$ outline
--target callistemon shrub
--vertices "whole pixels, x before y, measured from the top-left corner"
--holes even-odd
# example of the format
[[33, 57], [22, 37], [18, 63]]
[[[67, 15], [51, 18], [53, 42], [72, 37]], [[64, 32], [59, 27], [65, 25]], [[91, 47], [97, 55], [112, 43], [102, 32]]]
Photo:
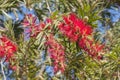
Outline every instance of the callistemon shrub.
[[0, 57], [1, 59], [5, 59], [5, 61], [9, 61], [14, 55], [14, 54], [17, 50], [17, 45], [12, 41], [8, 38], [6, 37], [8, 36], [2, 35], [4, 36], [0, 36]]
[[[37, 17], [32, 15], [33, 14], [28, 14], [26, 15], [24, 20], [23, 20], [22, 24], [24, 28], [26, 28], [28, 29], [24, 31], [28, 33], [29, 33], [29, 37], [33, 38], [37, 38], [35, 37], [40, 36], [39, 34], [43, 33], [42, 36], [41, 40], [39, 41], [43, 41], [43, 42], [39, 42], [40, 44], [44, 42], [44, 43], [43, 45], [46, 49], [46, 52], [50, 58], [52, 62], [52, 65], [54, 69], [54, 73], [60, 72], [64, 73], [66, 69], [67, 63], [68, 58], [67, 60], [66, 54], [72, 53], [70, 51], [66, 51], [73, 47], [71, 47], [65, 46], [68, 44], [72, 43], [76, 45], [78, 45], [76, 49], [77, 49], [78, 47], [80, 52], [84, 51], [86, 53], [91, 57], [95, 59], [101, 60], [103, 56], [103, 51], [104, 45], [99, 43], [98, 41], [97, 43], [93, 37], [94, 35], [93, 33], [94, 31], [92, 27], [84, 20], [77, 17], [76, 14], [72, 13], [71, 13], [67, 15], [65, 15], [62, 17], [62, 21], [60, 17], [60, 20], [57, 20], [57, 18], [51, 19], [47, 18], [45, 22], [41, 23], [42, 22], [37, 23]], [[64, 41], [64, 38], [65, 39], [69, 40], [68, 41]], [[64, 42], [62, 43], [63, 40]], [[78, 51], [77, 53], [79, 53]], [[74, 54], [73, 52], [72, 54]], [[61, 36], [63, 37], [60, 37]]]

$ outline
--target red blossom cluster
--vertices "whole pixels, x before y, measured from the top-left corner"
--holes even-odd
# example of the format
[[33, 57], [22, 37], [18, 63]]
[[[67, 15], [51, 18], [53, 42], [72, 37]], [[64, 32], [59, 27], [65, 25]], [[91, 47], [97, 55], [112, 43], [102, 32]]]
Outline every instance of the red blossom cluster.
[[96, 44], [94, 40], [90, 40], [90, 39], [83, 37], [85, 38], [81, 38], [79, 42], [79, 44], [80, 48], [86, 51], [91, 57], [95, 58], [95, 56], [98, 60], [102, 59], [102, 57], [104, 45], [97, 43]]
[[11, 58], [12, 58], [12, 57], [17, 50], [17, 46], [9, 39], [5, 36], [1, 36], [0, 39], [0, 58], [4, 58], [2, 57], [6, 58], [6, 62], [7, 61]]
[[94, 57], [98, 57], [96, 58], [100, 59], [102, 58], [101, 54], [98, 54], [102, 52], [104, 46], [100, 44], [96, 43], [95, 43], [94, 39], [92, 40], [88, 38], [89, 37], [87, 36], [92, 37], [93, 30], [91, 26], [86, 24], [84, 20], [80, 19], [73, 13], [72, 13], [67, 16], [63, 16], [63, 21], [65, 22], [61, 22], [59, 26], [59, 28], [62, 33], [63, 34], [71, 40], [71, 41], [76, 42], [79, 44], [80, 48], [87, 52], [90, 56]]
[[63, 18], [64, 22], [61, 22], [59, 26], [60, 31], [65, 35], [72, 41], [78, 41], [78, 39], [82, 36], [84, 36], [91, 35], [93, 31], [91, 27], [92, 26], [87, 25], [82, 19], [76, 18], [78, 17], [74, 14], [72, 13], [68, 16], [63, 16]]
[[64, 58], [65, 54], [64, 55], [65, 51], [64, 53], [64, 47], [56, 41], [54, 37], [52, 36], [54, 35], [49, 35], [47, 38], [47, 40], [45, 44], [46, 44], [47, 47], [48, 45], [48, 49], [47, 49], [51, 59], [53, 60], [54, 71], [55, 73], [59, 71], [64, 72], [65, 68], [65, 56]]
[[37, 21], [37, 17], [32, 14], [26, 14], [24, 21], [23, 20], [22, 24], [25, 28], [29, 28], [27, 30], [27, 32], [29, 32], [31, 37], [36, 37], [45, 26], [45, 24], [43, 23], [38, 24], [36, 23]]

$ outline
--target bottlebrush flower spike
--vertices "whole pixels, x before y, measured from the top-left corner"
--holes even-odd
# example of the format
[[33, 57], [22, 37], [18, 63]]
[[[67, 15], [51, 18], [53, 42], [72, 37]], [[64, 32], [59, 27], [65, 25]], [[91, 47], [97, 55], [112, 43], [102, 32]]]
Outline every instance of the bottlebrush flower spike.
[[6, 57], [6, 60], [9, 60], [11, 57], [12, 59], [12, 57], [17, 50], [17, 46], [9, 39], [5, 36], [1, 36], [3, 37], [0, 37], [0, 58]]
[[67, 16], [63, 16], [63, 18], [64, 22], [61, 22], [59, 26], [60, 31], [65, 35], [72, 41], [78, 41], [78, 37], [79, 38], [82, 36], [86, 36], [91, 35], [93, 31], [91, 26], [86, 24], [84, 21], [84, 20], [77, 18], [78, 17], [74, 14], [72, 13]]
[[64, 72], [65, 68], [65, 56], [64, 58], [65, 54], [64, 55], [65, 51], [64, 53], [64, 47], [56, 41], [54, 37], [52, 36], [54, 35], [49, 35], [47, 38], [47, 40], [45, 44], [47, 44], [45, 45], [49, 47], [47, 49], [51, 59], [53, 60], [54, 71], [55, 73], [59, 71]]
[[80, 48], [84, 50], [86, 52], [92, 57], [94, 58], [101, 59], [102, 58], [102, 54], [100, 54], [104, 52], [103, 51], [104, 45], [96, 43], [95, 42], [94, 40], [91, 40], [86, 37], [85, 37], [81, 39], [80, 38], [79, 44]]
[[87, 23], [83, 20], [79, 18], [73, 13], [72, 13], [67, 16], [63, 16], [63, 21], [60, 22], [59, 27], [59, 28], [62, 33], [63, 34], [71, 40], [71, 41], [76, 42], [79, 44], [80, 48], [87, 52], [90, 56], [95, 57], [96, 57], [100, 58], [101, 54], [99, 54], [102, 50], [103, 49], [103, 45], [99, 44], [94, 42], [94, 39], [92, 40], [89, 39], [88, 36], [91, 37], [92, 37], [93, 30], [91, 26], [86, 24]]
[[27, 14], [26, 13], [25, 18], [22, 24], [23, 25], [25, 26], [23, 27], [27, 27], [32, 25], [36, 23], [37, 17], [36, 17], [31, 14]]
[[29, 33], [31, 37], [36, 37], [45, 26], [45, 24], [43, 23], [38, 23], [40, 24], [35, 23], [37, 22], [37, 17], [32, 15], [33, 14], [27, 14], [25, 18], [22, 23], [23, 26], [28, 28], [23, 30], [26, 30], [23, 32], [27, 32], [28, 35]]

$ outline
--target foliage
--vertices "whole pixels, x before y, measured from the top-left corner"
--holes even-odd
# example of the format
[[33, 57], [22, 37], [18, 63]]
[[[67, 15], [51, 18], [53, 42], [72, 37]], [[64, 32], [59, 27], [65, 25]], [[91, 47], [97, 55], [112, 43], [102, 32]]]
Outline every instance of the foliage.
[[[4, 17], [5, 19], [1, 18], [0, 37], [0, 55], [1, 69], [0, 74], [1, 74], [0, 78], [5, 80], [9, 79], [22, 80], [90, 80], [120, 80], [120, 51], [119, 38], [120, 38], [119, 34], [120, 26], [119, 22], [114, 25], [108, 30], [104, 33], [106, 33], [104, 37], [106, 41], [103, 43], [98, 35], [99, 31], [96, 31], [98, 26], [98, 21], [102, 21], [106, 24], [110, 23], [105, 19], [104, 14], [104, 9], [111, 4], [111, 0], [108, 5], [106, 5], [108, 1], [100, 0], [33, 0], [1, 0], [0, 4], [0, 11], [1, 17]], [[25, 6], [27, 11], [26, 13], [21, 10], [21, 6]], [[11, 20], [13, 19], [10, 13], [14, 14], [17, 20]], [[20, 14], [24, 17], [22, 20], [19, 20]], [[28, 12], [34, 9], [34, 13], [30, 13]], [[51, 71], [46, 68], [51, 66]], [[3, 39], [5, 34], [7, 38]], [[12, 71], [12, 73], [9, 72]]]

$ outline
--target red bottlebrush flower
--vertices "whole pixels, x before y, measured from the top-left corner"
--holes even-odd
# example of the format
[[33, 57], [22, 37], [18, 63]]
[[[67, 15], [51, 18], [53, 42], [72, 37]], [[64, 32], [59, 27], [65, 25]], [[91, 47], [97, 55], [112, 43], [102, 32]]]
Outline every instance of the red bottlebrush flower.
[[84, 21], [84, 20], [77, 18], [77, 16], [75, 14], [71, 13], [70, 15], [66, 16], [63, 17], [64, 22], [61, 22], [59, 26], [60, 31], [72, 41], [78, 41], [78, 39], [82, 36], [86, 36], [91, 35], [93, 31], [91, 27], [88, 25], [87, 26], [85, 22]]
[[64, 55], [65, 51], [64, 53], [64, 47], [60, 44], [54, 39], [53, 35], [49, 35], [47, 38], [47, 40], [45, 44], [46, 44], [47, 47], [48, 45], [48, 52], [50, 56], [50, 57], [53, 61], [54, 71], [55, 73], [59, 71], [64, 72], [65, 68], [65, 59]]
[[14, 55], [13, 53], [17, 51], [17, 46], [9, 39], [5, 36], [2, 36], [0, 39], [1, 44], [0, 45], [0, 56], [1, 58], [6, 57], [6, 60], [10, 60], [8, 59], [12, 58], [13, 54]]
[[22, 24], [24, 27], [28, 27], [28, 30], [27, 31], [25, 30], [27, 33], [28, 31], [31, 37], [36, 37], [45, 26], [45, 24], [43, 23], [38, 24], [36, 23], [37, 21], [37, 17], [32, 15], [33, 14], [27, 14], [23, 22], [22, 23]]
[[86, 52], [92, 57], [96, 57], [98, 59], [102, 59], [101, 51], [102, 52], [104, 47], [105, 46], [94, 42], [94, 40], [91, 40], [85, 37], [83, 38], [79, 41], [79, 45], [81, 49], [82, 49]]
[[31, 14], [27, 14], [26, 13], [25, 18], [22, 24], [23, 25], [25, 26], [23, 27], [28, 27], [34, 24], [35, 24], [35, 23], [37, 19], [37, 17], [36, 17]]
[[80, 48], [87, 52], [90, 56], [95, 57], [100, 56], [99, 52], [100, 54], [101, 50], [102, 52], [103, 46], [99, 44], [94, 42], [94, 40], [91, 40], [87, 37], [90, 36], [92, 37], [93, 30], [91, 26], [86, 24], [86, 22], [84, 20], [80, 19], [73, 13], [72, 13], [67, 16], [63, 16], [63, 18], [64, 22], [61, 22], [59, 26], [59, 28], [62, 33], [63, 34], [67, 37], [72, 41], [75, 42], [79, 42], [79, 44]]

